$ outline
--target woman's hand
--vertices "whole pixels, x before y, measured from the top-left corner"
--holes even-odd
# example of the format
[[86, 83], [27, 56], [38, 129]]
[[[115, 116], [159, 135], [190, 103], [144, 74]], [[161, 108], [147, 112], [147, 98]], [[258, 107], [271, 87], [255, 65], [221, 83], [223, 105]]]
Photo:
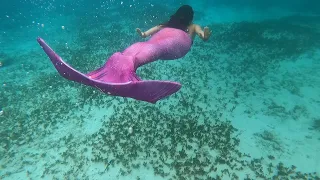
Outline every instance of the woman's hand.
[[210, 31], [209, 27], [204, 27], [204, 35], [203, 39], [206, 40], [208, 40], [210, 38], [212, 31]]
[[138, 28], [136, 28], [136, 31], [140, 37], [145, 38], [146, 36], [144, 32], [143, 32]]

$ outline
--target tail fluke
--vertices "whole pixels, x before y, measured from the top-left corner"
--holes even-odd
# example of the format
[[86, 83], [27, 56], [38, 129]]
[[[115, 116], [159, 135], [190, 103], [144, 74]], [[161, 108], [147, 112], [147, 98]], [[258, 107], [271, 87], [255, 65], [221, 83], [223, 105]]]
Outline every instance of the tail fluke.
[[148, 102], [155, 103], [159, 100], [164, 98], [178, 91], [182, 87], [179, 83], [167, 81], [143, 81], [135, 74], [133, 64], [131, 64], [132, 60], [132, 57], [126, 56], [121, 55], [121, 53], [116, 53], [112, 56], [110, 58], [104, 66], [98, 69], [87, 74], [84, 74], [76, 70], [69, 65], [45, 43], [43, 39], [39, 38], [37, 40], [42, 47], [45, 52], [49, 57], [51, 61], [61, 76], [65, 78], [76, 82], [94, 87], [107, 94], [115, 96], [129, 97], [134, 99]]

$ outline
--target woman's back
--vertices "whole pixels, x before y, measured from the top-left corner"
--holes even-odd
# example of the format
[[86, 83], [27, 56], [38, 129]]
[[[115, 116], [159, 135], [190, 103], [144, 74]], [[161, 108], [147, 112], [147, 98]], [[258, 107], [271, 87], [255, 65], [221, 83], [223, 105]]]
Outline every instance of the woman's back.
[[127, 56], [136, 56], [136, 66], [140, 66], [144, 64], [148, 61], [148, 63], [154, 61], [158, 59], [167, 60], [171, 60], [180, 58], [187, 54], [190, 49], [192, 44], [192, 40], [187, 33], [181, 30], [173, 28], [163, 28], [152, 36], [148, 41], [135, 43], [123, 51], [123, 54]]

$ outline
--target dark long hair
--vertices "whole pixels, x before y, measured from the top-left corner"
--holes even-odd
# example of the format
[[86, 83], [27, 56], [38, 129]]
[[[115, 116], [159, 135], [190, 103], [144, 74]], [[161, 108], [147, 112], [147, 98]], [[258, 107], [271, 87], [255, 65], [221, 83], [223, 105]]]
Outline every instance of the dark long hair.
[[160, 24], [161, 25], [165, 27], [169, 27], [179, 29], [185, 31], [187, 30], [188, 26], [192, 23], [193, 19], [194, 12], [191, 6], [187, 5], [182, 5], [170, 18], [170, 20], [164, 23]]

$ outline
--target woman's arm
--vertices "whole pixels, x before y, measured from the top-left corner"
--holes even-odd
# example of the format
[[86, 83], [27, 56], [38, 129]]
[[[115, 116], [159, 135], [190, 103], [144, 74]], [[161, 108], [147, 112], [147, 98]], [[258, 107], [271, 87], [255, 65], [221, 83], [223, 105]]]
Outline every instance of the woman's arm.
[[152, 35], [162, 29], [163, 26], [162, 25], [158, 25], [156, 26], [151, 28], [145, 32], [143, 32], [138, 28], [136, 28], [136, 32], [143, 38], [145, 38]]
[[211, 32], [209, 28], [208, 27], [204, 27], [204, 30], [202, 30], [202, 28], [198, 25], [194, 25], [195, 31], [198, 36], [204, 41], [207, 41], [211, 35]]

